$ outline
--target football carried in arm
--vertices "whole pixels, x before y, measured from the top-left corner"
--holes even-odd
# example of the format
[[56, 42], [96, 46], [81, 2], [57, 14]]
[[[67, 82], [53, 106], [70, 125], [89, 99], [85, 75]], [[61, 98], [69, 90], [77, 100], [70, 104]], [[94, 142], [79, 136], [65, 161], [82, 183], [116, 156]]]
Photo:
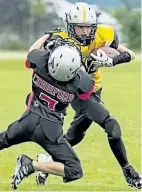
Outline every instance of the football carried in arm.
[[116, 50], [116, 49], [109, 47], [100, 47], [102, 48], [95, 49], [92, 53], [95, 55], [97, 55], [97, 51], [100, 50], [104, 51], [106, 54], [108, 56], [112, 58], [113, 58], [119, 55], [120, 54], [119, 51]]

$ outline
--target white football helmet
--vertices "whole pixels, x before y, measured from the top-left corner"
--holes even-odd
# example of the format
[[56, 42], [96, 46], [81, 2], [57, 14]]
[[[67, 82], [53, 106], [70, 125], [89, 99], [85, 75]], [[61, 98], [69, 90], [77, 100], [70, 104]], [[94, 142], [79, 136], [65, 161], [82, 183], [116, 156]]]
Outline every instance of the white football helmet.
[[[73, 4], [68, 13], [66, 13], [66, 23], [67, 29], [69, 36], [76, 38], [76, 39], [82, 43], [82, 42], [87, 41], [86, 44], [90, 44], [91, 40], [95, 39], [94, 38], [97, 27], [97, 15], [95, 11], [91, 6], [86, 3], [80, 2], [76, 2], [78, 3]], [[91, 27], [91, 31], [89, 35], [77, 35], [74, 28], [75, 26], [84, 27]]]
[[68, 44], [63, 44], [65, 45], [60, 45], [54, 48], [49, 57], [48, 64], [48, 69], [49, 73], [55, 80], [65, 82], [71, 80], [78, 72], [82, 64], [82, 60], [81, 53], [75, 46], [72, 46]]

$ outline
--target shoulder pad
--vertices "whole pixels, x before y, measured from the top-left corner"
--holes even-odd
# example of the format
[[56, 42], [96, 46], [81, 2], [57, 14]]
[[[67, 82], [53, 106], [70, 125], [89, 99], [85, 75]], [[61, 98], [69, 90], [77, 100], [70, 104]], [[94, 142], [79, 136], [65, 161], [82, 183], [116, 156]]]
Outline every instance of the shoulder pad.
[[41, 50], [35, 49], [36, 50], [32, 50], [32, 51], [28, 53], [27, 59], [30, 64], [34, 64], [36, 67], [43, 68], [45, 66], [47, 59], [47, 53], [46, 52]]

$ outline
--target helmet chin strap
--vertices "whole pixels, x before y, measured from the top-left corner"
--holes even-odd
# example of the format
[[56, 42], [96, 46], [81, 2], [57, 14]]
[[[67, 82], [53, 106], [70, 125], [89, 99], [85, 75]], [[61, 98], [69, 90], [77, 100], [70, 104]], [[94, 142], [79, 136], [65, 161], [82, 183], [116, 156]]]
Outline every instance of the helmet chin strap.
[[[87, 36], [83, 38], [83, 36], [76, 36], [78, 35], [74, 36], [74, 38], [80, 42], [83, 46], [85, 46], [89, 45], [94, 38], [89, 38], [89, 36]], [[88, 38], [87, 39], [87, 37], [88, 37]]]
[[86, 40], [83, 40], [83, 44], [85, 47], [86, 43]]

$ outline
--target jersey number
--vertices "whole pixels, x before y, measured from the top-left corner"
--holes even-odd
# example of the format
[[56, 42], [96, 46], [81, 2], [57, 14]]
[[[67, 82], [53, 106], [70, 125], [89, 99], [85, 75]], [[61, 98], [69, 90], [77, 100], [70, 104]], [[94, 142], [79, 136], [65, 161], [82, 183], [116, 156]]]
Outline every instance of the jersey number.
[[56, 105], [56, 104], [59, 102], [55, 100], [44, 94], [45, 93], [40, 93], [39, 99], [40, 98], [42, 100], [46, 101], [48, 103], [48, 107], [50, 110], [54, 110]]

